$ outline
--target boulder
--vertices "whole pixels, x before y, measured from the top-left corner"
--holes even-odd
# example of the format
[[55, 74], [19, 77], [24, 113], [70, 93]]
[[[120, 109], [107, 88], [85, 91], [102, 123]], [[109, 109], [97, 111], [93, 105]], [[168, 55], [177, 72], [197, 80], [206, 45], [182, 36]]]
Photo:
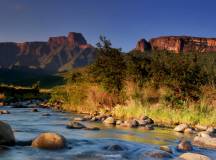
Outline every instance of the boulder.
[[115, 120], [113, 117], [110, 117], [106, 118], [103, 122], [103, 123], [108, 124], [115, 124], [116, 121]]
[[202, 132], [198, 133], [198, 135], [194, 138], [193, 143], [193, 144], [197, 146], [209, 148], [216, 149], [216, 137], [212, 137], [209, 132]]
[[185, 153], [179, 156], [179, 158], [183, 160], [212, 160], [210, 158], [204, 155], [199, 154], [195, 153]]
[[179, 132], [184, 132], [185, 129], [189, 127], [188, 126], [187, 124], [181, 124], [177, 126], [174, 128], [174, 131]]
[[15, 137], [11, 127], [10, 126], [10, 125], [2, 121], [0, 121], [0, 145], [2, 145], [11, 146], [15, 144]]
[[180, 142], [177, 146], [177, 149], [180, 151], [191, 151], [193, 148], [191, 143], [192, 142], [183, 140], [181, 141]]
[[32, 145], [32, 147], [36, 148], [45, 149], [51, 150], [62, 149], [66, 147], [66, 141], [64, 137], [56, 133], [43, 133], [41, 134], [33, 140]]
[[86, 127], [86, 126], [78, 122], [74, 121], [71, 121], [65, 126], [69, 129], [85, 129]]

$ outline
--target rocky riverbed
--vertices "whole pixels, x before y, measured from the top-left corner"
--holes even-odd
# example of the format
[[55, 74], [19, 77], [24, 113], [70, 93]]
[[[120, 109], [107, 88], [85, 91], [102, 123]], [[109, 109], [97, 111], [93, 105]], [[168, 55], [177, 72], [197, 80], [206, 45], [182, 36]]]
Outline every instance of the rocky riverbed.
[[[93, 121], [92, 118], [90, 120], [82, 121], [85, 116], [71, 113], [65, 113], [52, 110], [48, 108], [41, 108], [36, 105], [22, 107], [17, 105], [17, 107], [9, 106], [2, 106], [0, 110], [4, 111], [0, 116], [0, 121], [8, 124], [11, 126], [16, 142], [10, 145], [6, 144], [1, 144], [0, 149], [0, 159], [5, 160], [68, 160], [74, 159], [79, 160], [89, 159], [96, 160], [115, 160], [120, 159], [127, 160], [160, 159], [175, 159], [179, 158], [186, 159], [216, 159], [216, 150], [212, 147], [194, 144], [194, 140], [203, 140], [204, 137], [210, 138], [214, 138], [209, 132], [189, 134], [174, 131], [173, 129], [155, 127], [152, 122], [145, 125], [151, 125], [154, 129], [147, 129], [143, 126], [139, 127], [128, 127], [124, 125], [127, 122], [122, 122], [117, 125], [117, 120], [107, 117], [103, 119], [104, 124], [99, 121]], [[128, 124], [136, 126], [139, 122], [132, 121]], [[208, 140], [214, 144], [209, 138]], [[49, 143], [52, 146], [50, 149]], [[113, 125], [114, 121], [116, 125]]]

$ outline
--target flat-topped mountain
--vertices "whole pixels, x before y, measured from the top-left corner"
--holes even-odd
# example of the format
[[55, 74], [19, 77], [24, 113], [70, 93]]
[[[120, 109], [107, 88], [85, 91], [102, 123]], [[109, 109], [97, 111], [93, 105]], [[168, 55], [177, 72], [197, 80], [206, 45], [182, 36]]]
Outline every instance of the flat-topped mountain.
[[202, 52], [200, 53], [209, 52], [216, 52], [216, 38], [205, 38], [199, 37], [181, 36], [163, 36], [165, 37], [160, 37], [151, 39], [149, 42], [144, 39], [139, 40], [135, 49], [140, 51], [142, 52], [155, 50], [156, 51], [169, 51], [177, 53], [196, 52]]
[[35, 69], [42, 69], [48, 72], [55, 72], [67, 70], [75, 67], [79, 67], [84, 66], [92, 62], [95, 58], [95, 48], [89, 44], [88, 44], [86, 40], [81, 33], [69, 32], [68, 36], [50, 37], [48, 42], [36, 42], [14, 43], [12, 42], [0, 43], [0, 67], [2, 68], [25, 67]]

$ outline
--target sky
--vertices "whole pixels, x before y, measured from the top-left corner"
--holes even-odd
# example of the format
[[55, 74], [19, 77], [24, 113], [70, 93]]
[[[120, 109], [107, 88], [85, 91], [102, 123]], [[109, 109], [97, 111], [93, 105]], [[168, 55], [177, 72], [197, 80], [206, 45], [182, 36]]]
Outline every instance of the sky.
[[6, 42], [47, 41], [49, 36], [56, 36], [67, 35], [68, 32], [81, 32], [90, 44], [95, 45], [98, 41], [100, 35], [103, 35], [110, 39], [114, 47], [122, 48], [124, 51], [128, 51], [134, 48], [139, 39], [144, 38], [148, 40], [154, 37], [166, 35], [186, 35], [206, 37], [216, 37], [216, 0], [0, 0], [0, 42]]

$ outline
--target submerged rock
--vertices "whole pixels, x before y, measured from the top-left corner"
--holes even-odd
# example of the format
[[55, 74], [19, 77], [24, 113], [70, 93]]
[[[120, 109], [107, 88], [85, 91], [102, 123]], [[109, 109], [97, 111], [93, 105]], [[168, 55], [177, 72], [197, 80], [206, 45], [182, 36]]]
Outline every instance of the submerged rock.
[[85, 129], [86, 127], [86, 126], [78, 122], [74, 121], [71, 121], [65, 126], [69, 129]]
[[39, 112], [38, 109], [34, 108], [33, 107], [32, 112]]
[[124, 149], [125, 148], [117, 144], [113, 144], [111, 145], [105, 146], [104, 149], [110, 151], [123, 151]]
[[15, 144], [15, 139], [14, 134], [11, 127], [10, 126], [10, 125], [2, 121], [0, 121], [0, 145], [3, 145], [10, 146]]
[[192, 142], [183, 140], [177, 145], [177, 149], [180, 151], [191, 151], [193, 148], [191, 143]]
[[34, 139], [32, 143], [32, 147], [36, 148], [52, 150], [61, 149], [66, 147], [66, 141], [64, 137], [56, 133], [43, 133], [38, 136], [38, 137]]
[[50, 116], [52, 115], [48, 113], [44, 113], [44, 114], [41, 115], [43, 116]]
[[185, 129], [189, 127], [188, 126], [187, 124], [181, 124], [177, 126], [174, 128], [174, 131], [179, 132], [184, 132]]
[[181, 155], [178, 157], [178, 158], [182, 160], [212, 160], [210, 158], [204, 155], [199, 154], [195, 153], [185, 153]]
[[165, 158], [172, 158], [172, 155], [170, 153], [163, 151], [148, 151], [150, 152], [146, 152], [145, 154], [147, 157], [156, 158], [164, 159]]
[[160, 146], [160, 150], [165, 151], [169, 153], [173, 153], [171, 147], [167, 146]]
[[96, 127], [88, 127], [83, 129], [87, 130], [91, 130], [96, 131], [100, 130], [100, 128]]

